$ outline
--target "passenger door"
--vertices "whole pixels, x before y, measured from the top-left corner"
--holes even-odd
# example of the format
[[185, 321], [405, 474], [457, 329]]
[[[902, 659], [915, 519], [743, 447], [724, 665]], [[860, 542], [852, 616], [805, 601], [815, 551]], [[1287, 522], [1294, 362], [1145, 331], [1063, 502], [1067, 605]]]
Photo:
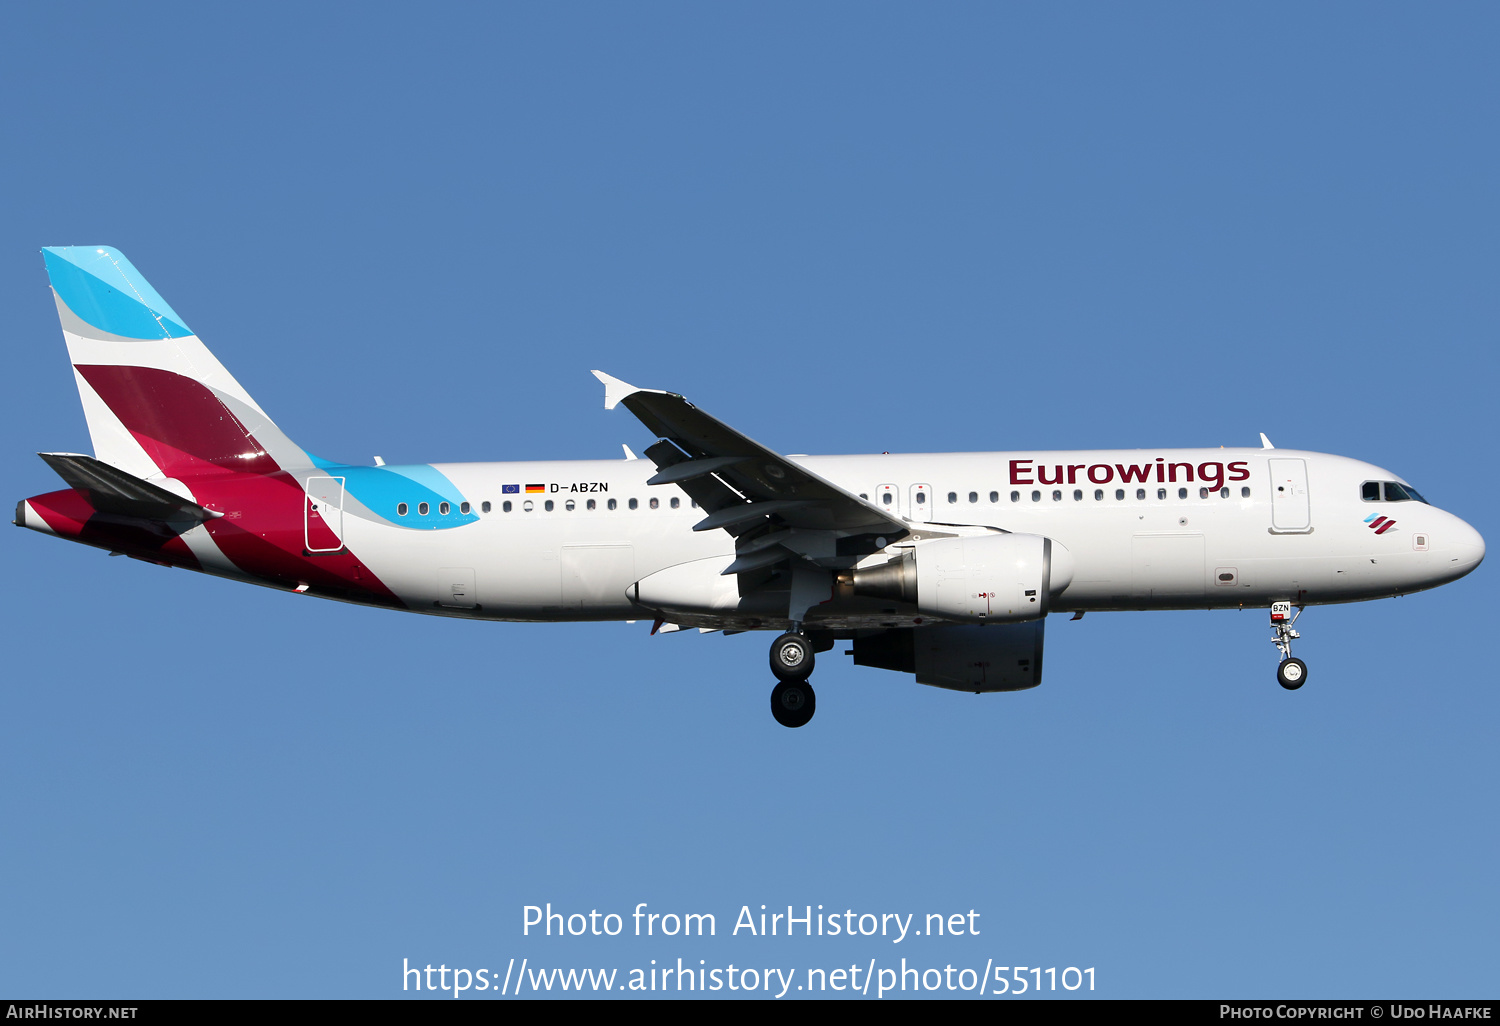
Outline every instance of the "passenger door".
[[318, 476], [306, 480], [304, 506], [304, 533], [305, 547], [308, 553], [331, 553], [340, 551], [343, 547], [342, 532], [342, 503], [345, 478]]
[[1309, 493], [1306, 460], [1299, 458], [1273, 458], [1268, 461], [1271, 479], [1272, 511], [1272, 530], [1279, 533], [1305, 533], [1311, 530]]

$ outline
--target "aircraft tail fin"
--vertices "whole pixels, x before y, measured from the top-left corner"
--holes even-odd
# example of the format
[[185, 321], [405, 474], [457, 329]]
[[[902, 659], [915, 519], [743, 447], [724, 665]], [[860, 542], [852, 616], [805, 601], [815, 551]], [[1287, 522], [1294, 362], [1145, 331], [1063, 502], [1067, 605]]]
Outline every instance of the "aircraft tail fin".
[[305, 451], [293, 444], [120, 251], [108, 246], [45, 247], [43, 253], [97, 459], [138, 479], [177, 478], [245, 471], [259, 473], [316, 465]]

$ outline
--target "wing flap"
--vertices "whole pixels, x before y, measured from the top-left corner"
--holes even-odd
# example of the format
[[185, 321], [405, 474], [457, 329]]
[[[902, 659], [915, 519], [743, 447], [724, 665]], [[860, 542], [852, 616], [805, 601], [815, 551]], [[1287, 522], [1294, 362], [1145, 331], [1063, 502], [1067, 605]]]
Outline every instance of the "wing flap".
[[742, 456], [727, 456], [701, 459], [689, 459], [661, 470], [647, 481], [647, 485], [655, 485], [679, 483], [708, 475], [738, 464], [750, 458]]
[[[743, 496], [712, 474], [692, 476], [677, 482], [677, 487], [686, 492], [699, 507], [710, 513], [732, 506], [741, 504], [745, 501]], [[671, 441], [661, 440], [644, 450], [646, 456], [662, 471], [694, 461]]]

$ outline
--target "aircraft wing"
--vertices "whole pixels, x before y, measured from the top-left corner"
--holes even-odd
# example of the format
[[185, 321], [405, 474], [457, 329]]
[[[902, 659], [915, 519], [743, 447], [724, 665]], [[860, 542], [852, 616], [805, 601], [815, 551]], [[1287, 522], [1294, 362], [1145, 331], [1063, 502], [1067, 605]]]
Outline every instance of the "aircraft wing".
[[38, 453], [40, 457], [70, 486], [86, 498], [96, 511], [155, 521], [204, 521], [221, 515], [149, 482], [143, 480], [87, 455], [64, 453]]
[[[606, 410], [622, 404], [662, 440], [645, 451], [659, 469], [647, 484], [676, 484], [694, 498], [708, 515], [693, 527], [697, 531], [724, 529], [736, 537], [741, 555], [726, 573], [757, 568], [747, 565], [759, 551], [759, 566], [773, 563], [776, 545], [768, 537], [783, 528], [828, 533], [837, 543], [838, 555], [874, 551], [910, 532], [905, 522], [751, 439], [671, 392], [636, 388], [595, 369], [594, 374], [606, 387]], [[768, 535], [766, 547], [756, 548], [753, 541]], [[835, 556], [834, 546], [827, 546], [827, 556]]]

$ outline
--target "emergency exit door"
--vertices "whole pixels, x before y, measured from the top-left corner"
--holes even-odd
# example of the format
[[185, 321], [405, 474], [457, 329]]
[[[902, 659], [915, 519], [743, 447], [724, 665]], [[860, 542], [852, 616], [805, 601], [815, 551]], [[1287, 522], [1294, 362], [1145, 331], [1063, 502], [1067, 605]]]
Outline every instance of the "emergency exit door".
[[927, 522], [932, 520], [932, 489], [929, 484], [919, 483], [910, 485], [909, 494], [909, 518], [916, 521]]

